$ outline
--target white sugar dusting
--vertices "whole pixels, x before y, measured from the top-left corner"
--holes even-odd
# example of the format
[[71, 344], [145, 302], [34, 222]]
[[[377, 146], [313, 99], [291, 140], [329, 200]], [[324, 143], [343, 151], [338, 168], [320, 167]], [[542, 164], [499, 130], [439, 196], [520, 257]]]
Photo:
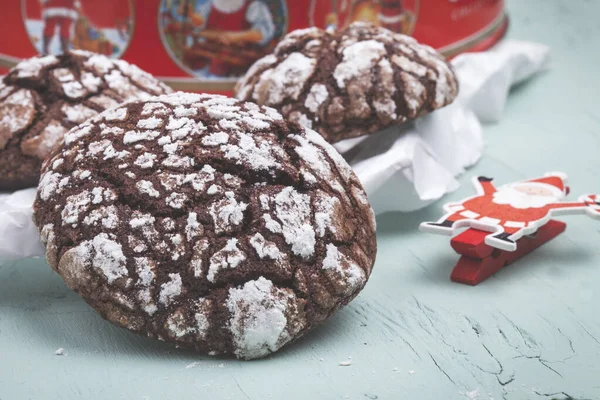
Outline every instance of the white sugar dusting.
[[227, 143], [229, 139], [229, 135], [227, 133], [223, 132], [216, 132], [204, 137], [202, 140], [202, 144], [206, 146], [216, 146]]
[[264, 237], [260, 233], [256, 233], [255, 235], [250, 238], [249, 243], [252, 245], [260, 259], [265, 259], [265, 258], [273, 260], [280, 260], [283, 256], [276, 244], [274, 242], [266, 241]]
[[179, 168], [188, 168], [194, 166], [194, 159], [187, 156], [171, 155], [164, 159], [162, 163], [163, 166]]
[[16, 68], [18, 72], [18, 78], [24, 78], [37, 77], [43, 68], [45, 67], [54, 65], [58, 63], [58, 59], [54, 56], [50, 55], [51, 56], [39, 57], [35, 57], [28, 59], [26, 59], [18, 63]]
[[38, 192], [42, 200], [46, 201], [55, 194], [58, 188], [59, 182], [64, 176], [60, 174], [49, 170], [42, 175], [40, 182], [38, 186]]
[[167, 191], [171, 191], [180, 187], [183, 183], [184, 179], [184, 175], [180, 174], [174, 174], [163, 172], [158, 175], [161, 184]]
[[150, 214], [144, 214], [136, 211], [130, 221], [130, 226], [134, 229], [154, 224], [155, 220], [155, 218]]
[[58, 158], [60, 159], [56, 159], [52, 164], [52, 169], [57, 169], [60, 165], [64, 164], [64, 159], [62, 158]]
[[126, 119], [127, 115], [127, 109], [125, 108], [119, 108], [117, 109], [110, 109], [106, 111], [103, 112], [102, 115], [106, 121], [121, 121]]
[[138, 275], [138, 279], [137, 284], [144, 287], [149, 287], [154, 281], [156, 277], [155, 270], [156, 266], [155, 262], [146, 257], [135, 257], [134, 260], [136, 271]]
[[160, 286], [159, 302], [167, 306], [171, 304], [177, 296], [179, 296], [182, 292], [182, 280], [180, 274], [176, 273], [169, 273], [170, 280]]
[[281, 224], [281, 229], [284, 237], [294, 253], [304, 258], [308, 258], [314, 254], [314, 248], [316, 243], [315, 232], [311, 223], [310, 214], [311, 214], [310, 199], [308, 195], [299, 193], [292, 187], [287, 187], [275, 196], [275, 205], [276, 215]]
[[152, 116], [146, 119], [142, 119], [138, 120], [137, 125], [138, 128], [143, 129], [154, 129], [158, 128], [162, 126], [162, 119], [158, 118], [154, 116]]
[[166, 198], [165, 202], [167, 205], [175, 209], [181, 209], [184, 205], [188, 198], [186, 197], [188, 196], [183, 193], [172, 193]]
[[191, 258], [190, 265], [191, 269], [194, 275], [194, 277], [198, 278], [202, 277], [203, 273], [202, 268], [202, 258], [205, 251], [209, 248], [209, 241], [205, 238], [196, 242], [193, 249], [192, 260]]
[[141, 141], [151, 141], [160, 136], [160, 132], [158, 131], [146, 130], [148, 131], [130, 131], [126, 132], [123, 138], [123, 143], [128, 144], [135, 143]]
[[239, 82], [239, 90], [237, 94], [238, 98], [247, 98], [252, 86], [248, 84], [248, 80], [261, 70], [265, 69], [276, 63], [278, 59], [274, 54], [270, 54], [258, 60], [250, 67], [245, 75], [241, 79]]
[[100, 153], [103, 153], [110, 145], [111, 147], [111, 141], [107, 139], [106, 139], [99, 141], [95, 141], [88, 144], [88, 147], [87, 156], [94, 156]]
[[83, 137], [89, 135], [93, 126], [87, 123], [74, 128], [65, 135], [64, 139], [65, 145], [69, 145]]
[[228, 240], [226, 246], [214, 254], [210, 259], [209, 269], [207, 275], [207, 280], [214, 283], [217, 275], [221, 269], [232, 269], [238, 267], [246, 258], [246, 254], [237, 247], [238, 240], [234, 238]]
[[318, 197], [315, 202], [315, 217], [316, 231], [319, 237], [323, 237], [328, 229], [335, 233], [335, 227], [332, 226], [332, 219], [336, 204], [340, 203], [337, 198], [333, 197], [321, 193]]
[[326, 101], [329, 95], [328, 91], [325, 85], [318, 83], [312, 86], [311, 89], [306, 98], [305, 107], [312, 112], [316, 113], [321, 105]]
[[[2, 149], [14, 134], [26, 128], [33, 120], [36, 112], [33, 97], [30, 90], [22, 89], [17, 91], [8, 97], [2, 100], [2, 104], [0, 122], [0, 149]], [[5, 134], [10, 132], [10, 135]]]
[[270, 214], [265, 214], [264, 213], [263, 218], [265, 221], [265, 227], [270, 231], [274, 233], [281, 233], [282, 231], [282, 225], [278, 222], [273, 219]]
[[183, 106], [178, 106], [173, 110], [176, 117], [193, 117], [197, 115], [198, 111], [198, 109], [194, 108], [187, 108]]
[[157, 191], [154, 187], [152, 183], [152, 182], [145, 180], [140, 180], [140, 181], [136, 183], [136, 187], [140, 193], [148, 195], [148, 196], [157, 198], [160, 196], [160, 192]]
[[266, 141], [261, 139], [257, 146], [255, 138], [258, 140], [258, 137], [253, 137], [243, 132], [238, 132], [238, 144], [229, 144], [221, 146], [221, 150], [224, 152], [224, 156], [228, 159], [238, 160], [238, 164], [246, 164], [254, 170], [267, 170], [271, 168], [279, 168], [280, 164], [275, 157], [273, 153], [274, 147]]
[[183, 181], [184, 185], [190, 183], [193, 189], [200, 192], [204, 190], [207, 184], [215, 179], [214, 175], [215, 169], [209, 165], [204, 165], [202, 169], [198, 173], [194, 173], [186, 175]]
[[198, 215], [194, 212], [190, 212], [188, 215], [186, 228], [185, 229], [186, 237], [188, 241], [192, 241], [193, 238], [201, 234], [203, 230], [202, 226], [198, 220]]
[[[64, 135], [68, 130], [58, 122], [53, 120], [42, 130], [42, 131], [38, 136], [31, 139], [32, 142], [36, 143], [36, 147], [32, 152], [23, 150], [26, 153], [30, 153], [42, 158], [47, 157], [58, 143], [62, 140]], [[22, 144], [28, 142], [28, 140], [23, 140]]]
[[109, 284], [122, 277], [128, 276], [128, 271], [126, 267], [126, 258], [122, 250], [122, 246], [118, 243], [110, 238], [106, 233], [101, 233], [94, 238], [91, 242], [83, 242], [82, 245], [85, 243], [94, 254], [91, 260], [93, 268], [98, 269], [105, 277]]
[[111, 229], [117, 229], [119, 222], [119, 220], [116, 207], [111, 205], [107, 207], [103, 206], [93, 210], [83, 219], [83, 224], [88, 225], [96, 225], [101, 224], [104, 228]]
[[90, 192], [86, 190], [81, 192], [74, 195], [69, 196], [66, 200], [65, 205], [61, 213], [62, 223], [64, 225], [72, 225], [73, 227], [77, 226], [79, 219], [80, 215], [88, 210], [91, 204], [91, 199]]
[[259, 197], [259, 199], [261, 207], [262, 210], [266, 211], [270, 210], [269, 200], [270, 202], [269, 196], [265, 194], [261, 194]]
[[371, 69], [375, 66], [376, 62], [386, 54], [386, 50], [383, 43], [375, 40], [367, 40], [351, 44], [343, 49], [343, 60], [337, 65], [333, 74], [339, 88], [345, 88], [347, 82], [362, 75], [369, 75]]
[[178, 309], [176, 312], [170, 315], [167, 319], [166, 325], [171, 334], [177, 338], [180, 338], [185, 336], [196, 332], [196, 328], [188, 325], [185, 317], [183, 313]]
[[210, 323], [208, 319], [208, 314], [209, 316], [212, 308], [211, 301], [204, 298], [200, 298], [196, 303], [196, 309], [197, 311], [194, 316], [195, 317], [197, 334], [200, 339], [204, 339], [210, 327]]
[[152, 168], [157, 157], [155, 154], [149, 153], [147, 152], [137, 157], [136, 161], [133, 163], [143, 169]]
[[248, 205], [243, 202], [238, 202], [233, 192], [229, 191], [225, 193], [225, 198], [213, 203], [210, 207], [210, 215], [213, 217], [215, 233], [219, 234], [223, 232], [227, 232], [232, 230], [234, 226], [240, 225], [244, 217], [244, 212]]
[[146, 102], [142, 108], [141, 115], [144, 116], [152, 115], [157, 116], [162, 116], [167, 115], [170, 111], [170, 109], [162, 103], [150, 102]]
[[403, 55], [393, 55], [391, 58], [392, 62], [402, 69], [404, 71], [410, 72], [418, 76], [423, 77], [427, 74], [427, 67], [411, 60]]
[[338, 249], [334, 244], [327, 244], [326, 248], [327, 248], [326, 256], [323, 261], [323, 269], [335, 272], [346, 281], [347, 291], [350, 293], [361, 287], [366, 280], [366, 275], [364, 271], [341, 252]]
[[96, 115], [98, 113], [94, 110], [79, 104], [75, 104], [71, 105], [66, 103], [62, 105], [62, 110], [66, 117], [68, 121], [78, 124], [82, 123], [89, 118]]
[[229, 326], [236, 349], [235, 354], [239, 357], [248, 359], [261, 357], [276, 351], [291, 339], [287, 328], [288, 321], [286, 315], [288, 311], [288, 303], [294, 300], [294, 296], [287, 291], [274, 287], [270, 280], [261, 277], [257, 280], [246, 282], [242, 287], [230, 289], [228, 298], [226, 303], [231, 315]]
[[[306, 82], [314, 72], [316, 64], [316, 60], [308, 57], [298, 52], [294, 52], [289, 55], [278, 65], [273, 69], [265, 71], [261, 76], [256, 86], [268, 92], [268, 99], [263, 99], [269, 104], [278, 104], [287, 99], [297, 100]], [[263, 90], [259, 90], [254, 93], [255, 100], [258, 100], [257, 94]]]
[[405, 72], [400, 72], [401, 79], [405, 82], [404, 98], [412, 115], [416, 114], [424, 103], [425, 98], [426, 94], [426, 88], [418, 79], [411, 75]]

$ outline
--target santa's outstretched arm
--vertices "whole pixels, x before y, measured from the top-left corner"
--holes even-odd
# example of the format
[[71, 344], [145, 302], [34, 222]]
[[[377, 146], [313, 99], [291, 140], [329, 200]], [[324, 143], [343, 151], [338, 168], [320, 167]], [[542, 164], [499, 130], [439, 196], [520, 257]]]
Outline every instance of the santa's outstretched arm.
[[495, 193], [497, 190], [492, 182], [493, 178], [484, 177], [485, 176], [474, 177], [472, 181], [479, 195], [487, 195]]
[[596, 195], [584, 195], [579, 198], [577, 202], [563, 202], [550, 204], [548, 206], [552, 215], [561, 215], [586, 214], [595, 218], [600, 219], [600, 196]]

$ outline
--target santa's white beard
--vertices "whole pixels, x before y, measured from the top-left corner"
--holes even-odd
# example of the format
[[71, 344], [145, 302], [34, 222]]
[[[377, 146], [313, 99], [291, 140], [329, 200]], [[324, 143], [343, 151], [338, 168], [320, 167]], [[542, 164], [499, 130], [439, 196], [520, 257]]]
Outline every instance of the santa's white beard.
[[212, 0], [212, 4], [214, 8], [223, 13], [230, 14], [235, 12], [241, 9], [245, 5], [248, 0]]
[[520, 209], [535, 208], [541, 208], [549, 204], [559, 201], [558, 199], [552, 196], [544, 196], [527, 194], [510, 187], [505, 187], [503, 188], [499, 188], [497, 192], [494, 193], [493, 198], [493, 202], [497, 204], [508, 205], [514, 208]]

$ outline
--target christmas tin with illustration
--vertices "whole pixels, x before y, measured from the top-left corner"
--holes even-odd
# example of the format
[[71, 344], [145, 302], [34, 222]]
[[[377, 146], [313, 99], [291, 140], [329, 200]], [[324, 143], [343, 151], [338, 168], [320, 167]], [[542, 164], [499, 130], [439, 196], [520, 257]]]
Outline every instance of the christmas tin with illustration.
[[342, 29], [355, 21], [366, 21], [399, 33], [407, 34], [450, 57], [465, 51], [480, 51], [492, 46], [505, 34], [508, 25], [503, 0], [2, 0], [0, 16], [0, 75], [22, 60], [41, 53], [56, 54], [72, 48], [83, 49], [123, 59], [158, 77], [177, 90], [231, 94], [236, 78], [243, 75], [254, 61], [271, 52], [283, 36], [289, 32], [314, 26], [321, 28]]
[[287, 31], [288, 14], [285, 0], [162, 0], [159, 13], [159, 29], [163, 44], [171, 57], [187, 72], [201, 79], [217, 81], [221, 80], [230, 81], [243, 74], [255, 61], [271, 51], [279, 40]]
[[395, 32], [409, 35], [413, 34], [419, 11], [420, 0], [311, 0], [309, 15], [311, 25], [324, 28], [343, 28], [356, 21], [368, 22], [385, 28]]
[[130, 42], [133, 28], [133, 7], [130, 0], [22, 0], [22, 12], [26, 30], [33, 45], [40, 54], [59, 54], [72, 49], [81, 49], [113, 57], [120, 57]]

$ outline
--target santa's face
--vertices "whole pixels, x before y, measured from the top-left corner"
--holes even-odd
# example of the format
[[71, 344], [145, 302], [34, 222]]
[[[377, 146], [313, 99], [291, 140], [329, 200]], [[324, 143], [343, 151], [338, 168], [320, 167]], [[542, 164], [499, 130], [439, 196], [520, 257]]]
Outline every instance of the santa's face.
[[240, 10], [249, 0], [212, 0], [212, 4], [214, 8], [223, 13], [230, 14]]
[[494, 203], [498, 204], [509, 205], [514, 208], [522, 209], [531, 208], [541, 208], [561, 200], [550, 188], [546, 188], [538, 185], [528, 185], [520, 184], [520, 185], [500, 187], [497, 192], [494, 193], [493, 199]]
[[544, 186], [534, 185], [535, 186], [529, 185], [519, 185], [514, 187], [516, 190], [529, 195], [538, 196], [552, 196], [553, 192], [548, 188], [542, 187]]

